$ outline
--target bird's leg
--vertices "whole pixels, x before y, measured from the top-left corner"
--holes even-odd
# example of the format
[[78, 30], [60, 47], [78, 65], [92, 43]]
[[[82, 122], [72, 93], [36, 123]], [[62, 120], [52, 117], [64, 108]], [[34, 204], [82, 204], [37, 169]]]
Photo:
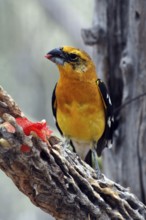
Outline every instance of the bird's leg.
[[92, 165], [96, 172], [98, 177], [101, 177], [101, 173], [98, 162], [96, 148], [94, 143], [94, 146], [91, 151], [92, 151]]
[[66, 150], [68, 148], [70, 140], [67, 138], [65, 138], [63, 142], [63, 146]]
[[71, 142], [69, 138], [65, 138], [64, 142], [63, 140], [63, 145], [64, 149], [68, 149], [72, 151], [73, 151], [73, 146], [72, 148]]

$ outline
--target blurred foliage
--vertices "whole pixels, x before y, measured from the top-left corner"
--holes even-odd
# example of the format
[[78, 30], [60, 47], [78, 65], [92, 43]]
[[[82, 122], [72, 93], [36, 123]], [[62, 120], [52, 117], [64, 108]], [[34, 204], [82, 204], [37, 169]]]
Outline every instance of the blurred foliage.
[[[0, 3], [0, 76], [1, 84], [16, 101], [24, 112], [28, 116], [36, 120], [47, 119], [50, 125], [54, 127], [54, 123], [52, 119], [51, 100], [51, 94], [58, 77], [58, 70], [54, 65], [44, 58], [44, 55], [50, 50], [56, 47], [64, 45], [70, 45], [83, 48], [90, 53], [90, 48], [87, 48], [83, 43], [80, 34], [80, 28], [91, 26], [93, 7], [93, 0], [87, 0], [82, 1], [74, 0], [70, 1], [66, 0], [61, 0], [57, 1], [49, 0], [1, 0]], [[10, 179], [8, 178], [0, 170], [0, 220], [35, 220], [40, 219], [45, 220], [49, 220], [48, 215], [32, 205], [28, 198], [18, 191]]]

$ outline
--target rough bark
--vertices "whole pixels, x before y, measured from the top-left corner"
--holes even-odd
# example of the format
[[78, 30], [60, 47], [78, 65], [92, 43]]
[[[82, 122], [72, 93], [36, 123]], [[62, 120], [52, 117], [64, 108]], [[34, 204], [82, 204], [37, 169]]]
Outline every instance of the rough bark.
[[[47, 143], [43, 142], [35, 135], [26, 136], [23, 131], [23, 130], [16, 122], [15, 118], [25, 116], [9, 95], [0, 87], [0, 167], [13, 181], [20, 191], [30, 198], [31, 202], [46, 212], [52, 214], [57, 219], [105, 219], [117, 219], [122, 220], [127, 219], [137, 219], [141, 220], [146, 218], [146, 208], [129, 190], [124, 188], [118, 184], [108, 179], [103, 175], [97, 176], [94, 170], [84, 162], [75, 154], [68, 150], [58, 138], [52, 136], [49, 138]], [[21, 151], [21, 145], [26, 145], [31, 148], [30, 152], [25, 153]]]
[[95, 0], [95, 10], [93, 22], [93, 28], [83, 31], [83, 36], [86, 43], [94, 45], [95, 58], [98, 71], [106, 81], [109, 88], [114, 107], [117, 128], [114, 139], [114, 145], [112, 149], [104, 154], [104, 169], [106, 174], [117, 182], [125, 186], [130, 186], [131, 189], [145, 204], [146, 200], [146, 174], [145, 170], [146, 164], [146, 150], [145, 146], [146, 140], [146, 98], [144, 96], [132, 102], [120, 109], [120, 106], [137, 96], [146, 92], [146, 64], [145, 60], [146, 54], [146, 45], [145, 41], [146, 31], [146, 7], [145, 0], [136, 1], [138, 0]]

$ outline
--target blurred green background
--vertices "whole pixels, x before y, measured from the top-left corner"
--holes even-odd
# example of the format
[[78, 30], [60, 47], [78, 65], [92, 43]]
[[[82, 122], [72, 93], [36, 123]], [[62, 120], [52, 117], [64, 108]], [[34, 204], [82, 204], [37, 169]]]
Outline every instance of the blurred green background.
[[[93, 7], [94, 0], [74, 0], [70, 1], [66, 0], [0, 0], [0, 75], [1, 85], [16, 101], [26, 115], [34, 120], [41, 120], [45, 118], [51, 127], [55, 127], [53, 120], [51, 108], [51, 94], [59, 75], [56, 67], [50, 62], [43, 57], [51, 49], [65, 45], [69, 45], [81, 48], [87, 51], [91, 56], [92, 52], [91, 48], [84, 45], [81, 36], [81, 28], [90, 27], [92, 23]], [[49, 220], [48, 215], [43, 212], [38, 208], [32, 205], [28, 198], [18, 191], [10, 179], [7, 177], [0, 170], [0, 220]]]

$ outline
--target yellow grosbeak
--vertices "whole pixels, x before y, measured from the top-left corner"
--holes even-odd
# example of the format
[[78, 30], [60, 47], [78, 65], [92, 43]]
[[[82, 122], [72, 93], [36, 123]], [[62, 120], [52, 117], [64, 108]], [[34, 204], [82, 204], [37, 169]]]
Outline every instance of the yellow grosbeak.
[[112, 144], [113, 123], [112, 108], [112, 104], [104, 83], [97, 77], [95, 66], [92, 60], [88, 54], [82, 50], [67, 46], [62, 47], [54, 49], [49, 52], [45, 57], [50, 60], [54, 62], [57, 66], [60, 73], [60, 77], [55, 87], [52, 97], [52, 105], [53, 113], [55, 117], [57, 126], [62, 135], [70, 142], [79, 156], [93, 167], [96, 168], [92, 156], [95, 160], [95, 150], [100, 157], [103, 148], [107, 147]]

